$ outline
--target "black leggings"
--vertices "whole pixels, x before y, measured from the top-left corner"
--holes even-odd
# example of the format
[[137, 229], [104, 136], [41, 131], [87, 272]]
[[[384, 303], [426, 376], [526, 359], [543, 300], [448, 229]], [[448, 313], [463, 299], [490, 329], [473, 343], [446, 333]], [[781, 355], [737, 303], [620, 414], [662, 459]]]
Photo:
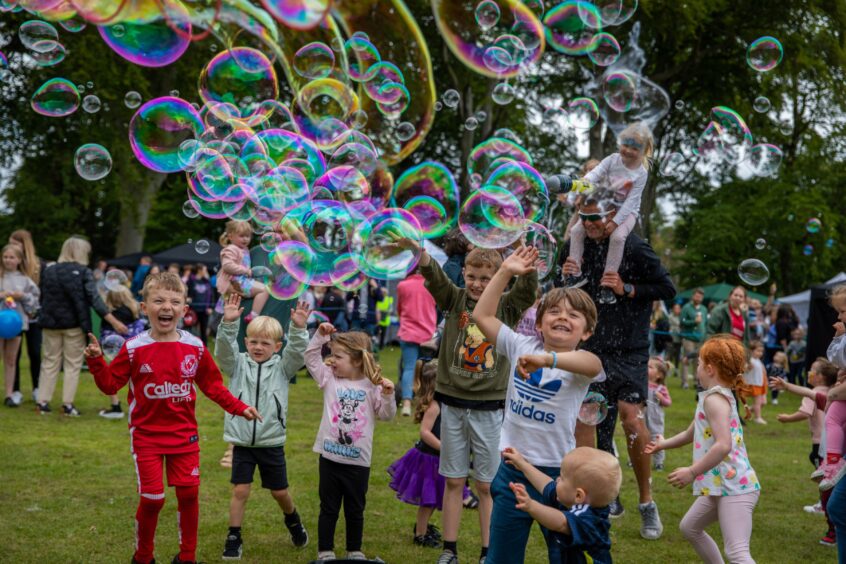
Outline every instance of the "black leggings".
[[812, 443], [812, 448], [809, 454], [809, 459], [815, 469], [819, 467], [823, 460], [819, 453], [819, 443]]
[[[27, 351], [30, 361], [30, 371], [33, 390], [38, 388], [41, 362], [42, 330], [40, 326], [36, 323], [31, 322], [28, 330], [23, 332], [22, 336], [26, 344]], [[14, 387], [14, 391], [20, 391], [20, 363], [23, 346], [23, 342], [17, 354]]]
[[320, 508], [318, 523], [318, 551], [332, 551], [334, 547], [334, 534], [342, 502], [343, 503], [346, 526], [346, 552], [361, 551], [364, 522], [364, 512], [369, 480], [370, 468], [334, 462], [321, 456], [319, 460], [319, 486]]

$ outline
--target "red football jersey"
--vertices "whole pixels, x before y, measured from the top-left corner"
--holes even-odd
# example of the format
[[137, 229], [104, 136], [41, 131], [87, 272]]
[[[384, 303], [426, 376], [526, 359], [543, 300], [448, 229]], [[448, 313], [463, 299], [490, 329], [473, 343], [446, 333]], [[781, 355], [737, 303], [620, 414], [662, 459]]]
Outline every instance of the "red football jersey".
[[240, 415], [248, 406], [233, 396], [224, 385], [220, 371], [205, 346], [197, 337], [180, 330], [178, 342], [156, 342], [146, 331], [126, 341], [115, 359], [108, 365], [102, 357], [87, 359], [89, 368], [99, 389], [106, 394], [115, 394], [128, 382], [128, 419], [131, 452], [141, 451], [160, 454], [190, 452], [199, 449], [195, 405], [196, 400], [195, 383], [205, 395], [233, 415]]

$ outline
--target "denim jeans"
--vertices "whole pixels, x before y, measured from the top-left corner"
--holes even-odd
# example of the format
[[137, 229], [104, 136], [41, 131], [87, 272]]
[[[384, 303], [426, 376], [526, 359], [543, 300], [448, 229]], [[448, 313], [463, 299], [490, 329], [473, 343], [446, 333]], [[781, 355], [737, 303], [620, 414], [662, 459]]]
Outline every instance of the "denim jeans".
[[413, 399], [413, 382], [415, 366], [419, 356], [420, 349], [420, 345], [416, 343], [401, 341], [401, 358], [402, 363], [401, 386], [401, 399]]
[[[509, 486], [510, 482], [524, 484], [531, 498], [543, 504], [542, 493], [535, 490], [523, 473], [501, 462], [495, 478], [491, 485], [491, 492], [493, 499], [493, 508], [491, 520], [490, 543], [486, 564], [523, 564], [525, 556], [526, 546], [534, 519], [527, 513], [516, 508], [516, 499]], [[545, 528], [540, 528], [547, 542], [549, 561], [556, 564], [561, 561], [558, 548]], [[537, 467], [540, 471], [554, 479], [560, 475], [560, 469], [556, 467]]]

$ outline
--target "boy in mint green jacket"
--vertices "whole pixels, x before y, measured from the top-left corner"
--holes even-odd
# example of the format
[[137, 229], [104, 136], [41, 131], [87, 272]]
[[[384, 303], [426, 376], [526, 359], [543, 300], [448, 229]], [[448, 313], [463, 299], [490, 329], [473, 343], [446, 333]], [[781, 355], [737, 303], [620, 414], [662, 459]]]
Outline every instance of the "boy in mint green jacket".
[[308, 534], [289, 494], [284, 448], [286, 437], [286, 420], [289, 382], [304, 364], [304, 355], [309, 339], [305, 324], [310, 312], [306, 304], [300, 303], [292, 311], [287, 345], [281, 356], [277, 354], [282, 346], [283, 331], [279, 322], [273, 317], [260, 316], [252, 320], [246, 330], [246, 353], [239, 352], [237, 338], [242, 309], [240, 296], [234, 294], [227, 297], [222, 321], [217, 334], [215, 355], [221, 371], [230, 375], [229, 389], [232, 394], [263, 410], [263, 418], [243, 424], [235, 418], [226, 416], [224, 428], [224, 439], [234, 445], [231, 480], [233, 491], [230, 507], [229, 529], [222, 558], [226, 560], [240, 560], [243, 549], [241, 527], [255, 469], [258, 465], [263, 487], [268, 489], [283, 511], [285, 524], [296, 547], [304, 547], [308, 542]]

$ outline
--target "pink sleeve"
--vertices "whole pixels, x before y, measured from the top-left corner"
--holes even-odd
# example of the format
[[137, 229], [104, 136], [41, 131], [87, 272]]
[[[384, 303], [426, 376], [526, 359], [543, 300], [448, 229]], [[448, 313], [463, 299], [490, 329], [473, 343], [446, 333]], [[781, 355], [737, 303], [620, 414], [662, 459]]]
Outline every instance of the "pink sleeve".
[[203, 393], [227, 412], [233, 415], [241, 415], [249, 406], [238, 399], [230, 393], [223, 383], [222, 376], [216, 364], [209, 353], [207, 348], [200, 357], [199, 366], [195, 380], [196, 383]]
[[810, 417], [813, 416], [816, 410], [815, 401], [814, 399], [807, 397], [803, 397], [800, 406], [797, 411], [801, 413], [805, 414]]
[[241, 264], [241, 250], [234, 245], [227, 245], [221, 252], [221, 269], [228, 274], [233, 275], [246, 275], [251, 272], [248, 268]]
[[329, 341], [331, 337], [322, 335], [317, 331], [309, 343], [304, 356], [305, 363], [308, 371], [314, 379], [320, 388], [323, 388], [328, 380], [335, 376], [330, 368], [326, 366], [323, 360], [321, 352], [323, 345]]
[[669, 391], [667, 387], [662, 385], [658, 390], [659, 394], [660, 402], [661, 406], [665, 407], [669, 407], [672, 403], [672, 399], [671, 399]]

